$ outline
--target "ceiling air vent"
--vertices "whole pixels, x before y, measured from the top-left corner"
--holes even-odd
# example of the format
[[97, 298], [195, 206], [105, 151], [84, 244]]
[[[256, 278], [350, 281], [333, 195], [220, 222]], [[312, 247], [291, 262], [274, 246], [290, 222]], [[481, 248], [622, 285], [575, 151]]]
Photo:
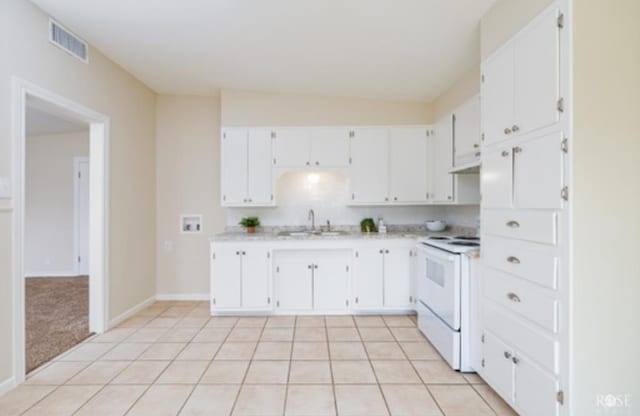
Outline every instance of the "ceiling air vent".
[[52, 19], [49, 20], [49, 38], [50, 42], [59, 47], [68, 53], [86, 63], [88, 63], [88, 44], [82, 40]]

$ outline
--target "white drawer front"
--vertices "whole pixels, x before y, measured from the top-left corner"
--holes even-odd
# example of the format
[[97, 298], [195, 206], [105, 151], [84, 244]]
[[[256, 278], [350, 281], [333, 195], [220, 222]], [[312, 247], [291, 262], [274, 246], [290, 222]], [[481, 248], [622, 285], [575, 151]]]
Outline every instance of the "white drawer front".
[[488, 298], [510, 310], [536, 323], [546, 329], [554, 333], [558, 332], [558, 301], [553, 297], [544, 293], [545, 290], [537, 287], [520, 279], [491, 268], [485, 268], [483, 271], [484, 289], [484, 295]]
[[483, 218], [483, 232], [487, 234], [547, 244], [557, 244], [557, 214], [553, 211], [504, 210], [485, 210]]
[[538, 363], [548, 370], [557, 374], [559, 370], [558, 359], [558, 343], [553, 337], [546, 335], [535, 329], [501, 308], [490, 302], [485, 302], [482, 313], [484, 327], [492, 332], [519, 351], [521, 351], [529, 356]]
[[482, 241], [482, 260], [485, 265], [507, 272], [554, 290], [558, 290], [558, 257], [555, 247], [520, 241], [490, 236], [486, 236]]
[[446, 325], [421, 302], [419, 301], [417, 305], [418, 321], [418, 327], [421, 331], [449, 364], [455, 370], [460, 369], [460, 332], [454, 331]]

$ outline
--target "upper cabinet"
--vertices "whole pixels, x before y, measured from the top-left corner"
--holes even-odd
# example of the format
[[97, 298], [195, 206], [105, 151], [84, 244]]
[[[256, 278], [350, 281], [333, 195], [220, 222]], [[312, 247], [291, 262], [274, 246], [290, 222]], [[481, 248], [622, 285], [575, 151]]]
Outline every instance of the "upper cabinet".
[[520, 32], [514, 40], [503, 47], [482, 64], [482, 82], [481, 86], [482, 106], [482, 131], [486, 145], [498, 142], [539, 129], [557, 122], [563, 109], [560, 94], [559, 35], [560, 26], [558, 22], [560, 12], [558, 8], [550, 8], [532, 25]]
[[443, 118], [436, 123], [434, 129], [435, 133], [431, 140], [432, 158], [432, 182], [430, 198], [434, 202], [453, 202], [454, 192], [454, 175], [449, 173], [453, 163], [453, 116], [450, 115]]
[[267, 129], [225, 128], [222, 133], [221, 188], [221, 206], [270, 206], [275, 205], [272, 188], [271, 145], [271, 132]]
[[471, 164], [480, 160], [481, 131], [480, 124], [480, 97], [476, 95], [455, 110], [453, 115], [454, 165], [457, 167]]
[[304, 168], [308, 167], [321, 168], [340, 168], [349, 166], [349, 139], [352, 131], [345, 127], [305, 128], [276, 128], [272, 133], [274, 140], [274, 157], [273, 162], [276, 167], [285, 168]]
[[355, 129], [351, 139], [351, 152], [352, 162], [350, 168], [350, 180], [351, 202], [355, 204], [371, 205], [382, 204], [388, 201], [389, 161], [389, 137], [388, 128], [381, 127]]
[[428, 158], [427, 139], [429, 128], [425, 126], [418, 127], [391, 127], [390, 132], [389, 157], [389, 201], [395, 203], [425, 203], [428, 199], [428, 186], [430, 173], [428, 169], [429, 163], [427, 163]]

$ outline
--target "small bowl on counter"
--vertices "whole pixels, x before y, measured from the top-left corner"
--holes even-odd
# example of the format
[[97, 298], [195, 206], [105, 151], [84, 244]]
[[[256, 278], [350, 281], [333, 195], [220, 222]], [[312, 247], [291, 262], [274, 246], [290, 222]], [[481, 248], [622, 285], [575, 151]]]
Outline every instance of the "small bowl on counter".
[[445, 221], [437, 220], [429, 220], [424, 222], [428, 231], [437, 232], [443, 231], [445, 230], [447, 225]]

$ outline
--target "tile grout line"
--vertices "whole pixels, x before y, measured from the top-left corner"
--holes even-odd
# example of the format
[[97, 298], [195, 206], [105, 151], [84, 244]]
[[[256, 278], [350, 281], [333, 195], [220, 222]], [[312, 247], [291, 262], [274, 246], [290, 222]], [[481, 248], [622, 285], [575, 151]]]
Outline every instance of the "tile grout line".
[[287, 378], [285, 386], [285, 395], [284, 399], [282, 415], [285, 416], [286, 412], [286, 408], [289, 390], [290, 381], [292, 364], [293, 350], [295, 339], [296, 328], [297, 320], [297, 315], [295, 315], [293, 325], [293, 336], [291, 340], [288, 367]]
[[[381, 386], [380, 381], [371, 360], [369, 352], [365, 345], [360, 332], [360, 328], [356, 325], [356, 329], [363, 345], [364, 350], [367, 357], [367, 360], [376, 380], [376, 385], [383, 399], [388, 415], [392, 415], [392, 413], [388, 403]], [[386, 320], [385, 323], [386, 326]], [[355, 324], [355, 319], [354, 322]]]
[[329, 337], [328, 330], [326, 323], [326, 316], [323, 320], [325, 324], [324, 328], [325, 336], [325, 340], [328, 356], [328, 362], [330, 371], [331, 379], [331, 383], [333, 395], [333, 399], [335, 414], [338, 415], [338, 408], [337, 401], [336, 388], [335, 379], [333, 371], [333, 361], [331, 353]]

